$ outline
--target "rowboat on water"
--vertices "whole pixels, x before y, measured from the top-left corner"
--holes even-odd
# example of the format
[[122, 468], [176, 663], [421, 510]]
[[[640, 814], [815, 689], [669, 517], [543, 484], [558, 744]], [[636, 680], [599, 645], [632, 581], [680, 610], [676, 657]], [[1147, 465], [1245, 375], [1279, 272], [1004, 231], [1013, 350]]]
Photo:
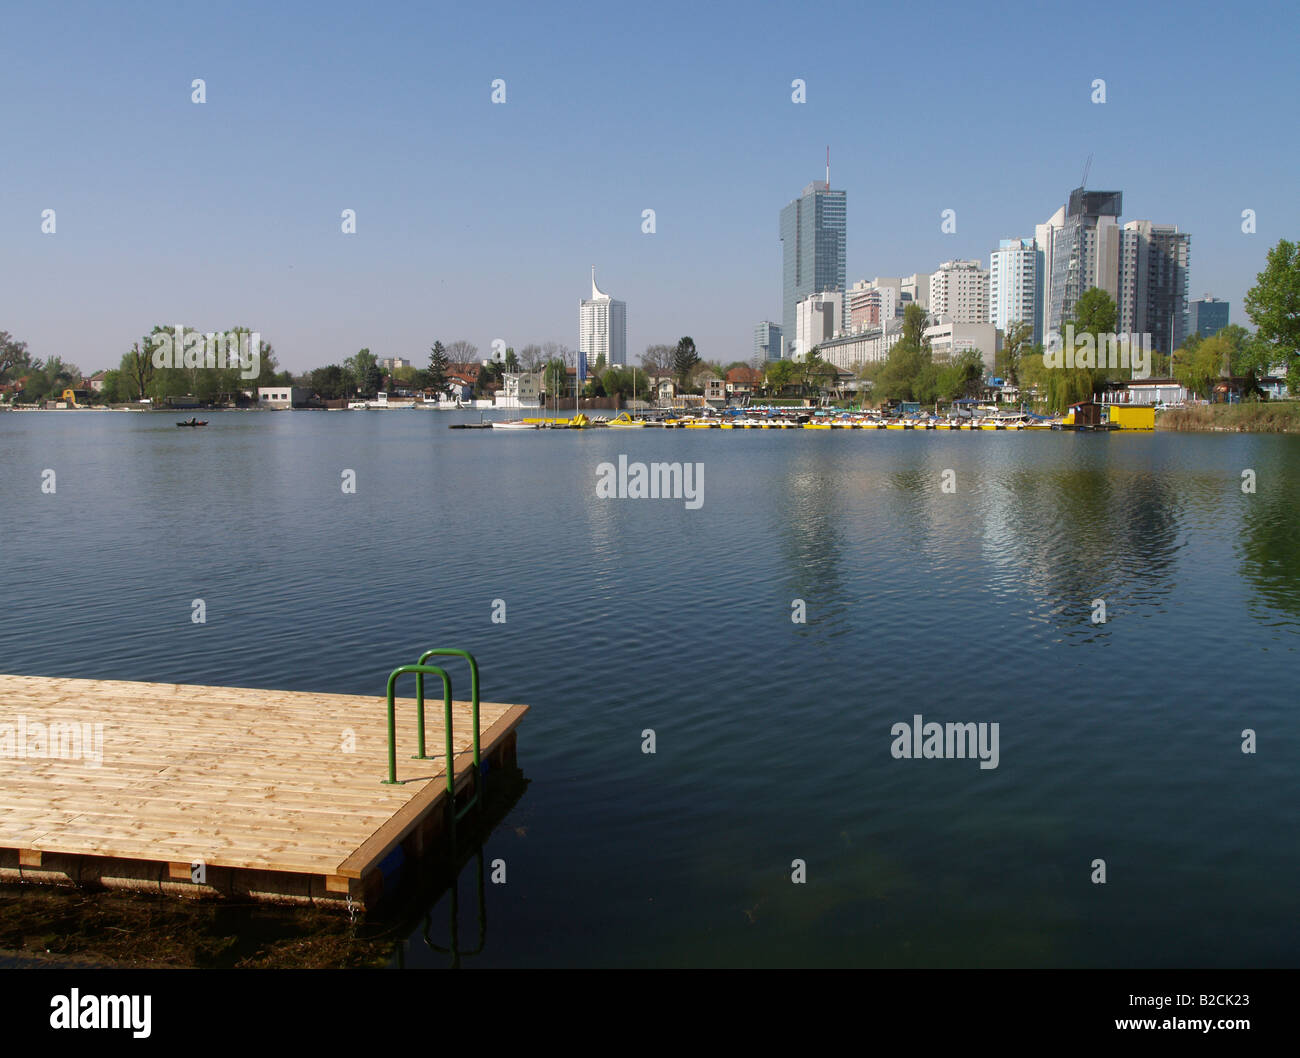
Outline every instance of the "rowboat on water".
[[175, 426], [182, 427], [202, 427], [208, 425], [208, 421], [204, 420], [192, 419], [188, 421], [177, 422]]
[[500, 421], [491, 423], [492, 429], [507, 430], [534, 430], [538, 429], [538, 424], [524, 421], [525, 420], [512, 420], [508, 421]]

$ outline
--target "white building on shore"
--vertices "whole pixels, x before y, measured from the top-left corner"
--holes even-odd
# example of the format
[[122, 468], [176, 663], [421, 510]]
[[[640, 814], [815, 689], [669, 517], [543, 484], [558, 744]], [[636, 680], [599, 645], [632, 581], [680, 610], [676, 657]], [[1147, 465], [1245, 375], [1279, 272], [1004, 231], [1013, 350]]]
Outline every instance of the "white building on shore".
[[280, 410], [303, 406], [312, 398], [312, 391], [307, 388], [294, 386], [257, 387], [257, 407]]
[[894, 319], [887, 322], [886, 328], [869, 327], [855, 334], [820, 342], [820, 358], [842, 370], [854, 370], [858, 365], [885, 360], [888, 352], [902, 337], [903, 319]]
[[502, 388], [495, 393], [495, 406], [499, 408], [537, 408], [541, 406], [540, 396], [542, 388], [542, 372], [504, 374]]

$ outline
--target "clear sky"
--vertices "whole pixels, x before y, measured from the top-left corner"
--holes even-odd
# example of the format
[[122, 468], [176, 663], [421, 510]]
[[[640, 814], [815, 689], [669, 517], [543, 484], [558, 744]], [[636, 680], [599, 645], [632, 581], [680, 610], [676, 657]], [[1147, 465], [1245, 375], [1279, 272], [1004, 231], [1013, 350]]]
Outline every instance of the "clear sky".
[[[156, 322], [219, 330], [238, 323], [259, 330], [291, 371], [339, 361], [362, 347], [424, 363], [432, 340], [470, 339], [487, 355], [495, 337], [517, 348], [533, 340], [577, 344], [577, 311], [594, 263], [601, 288], [627, 302], [629, 353], [690, 333], [706, 360], [750, 359], [754, 323], [781, 316], [780, 208], [823, 172], [829, 143], [832, 186], [848, 190], [848, 280], [925, 271], [950, 258], [986, 258], [1000, 238], [1027, 236], [1061, 204], [1093, 154], [1089, 188], [1123, 190], [1125, 217], [1175, 224], [1192, 233], [1190, 296], [1211, 292], [1232, 301], [1232, 320], [1244, 323], [1240, 301], [1278, 238], [1300, 238], [1296, 8], [1201, 3], [933, 4], [605, 3], [341, 4], [36, 4], [0, 15], [0, 324], [41, 356], [60, 355], [88, 372], [109, 366]], [[41, 210], [56, 209], [57, 233], [41, 234]], [[957, 233], [940, 233], [941, 210], [956, 210]], [[340, 233], [342, 210], [356, 210], [357, 234]], [[642, 234], [642, 209], [656, 210], [656, 234]], [[206, 80], [207, 103], [191, 103], [193, 79]], [[1257, 234], [1240, 231], [1245, 208], [1257, 211]], [[1091, 103], [1093, 79], [1106, 79], [1106, 103]], [[791, 102], [793, 79], [806, 80], [807, 103]], [[506, 104], [491, 103], [493, 79], [506, 81]]]

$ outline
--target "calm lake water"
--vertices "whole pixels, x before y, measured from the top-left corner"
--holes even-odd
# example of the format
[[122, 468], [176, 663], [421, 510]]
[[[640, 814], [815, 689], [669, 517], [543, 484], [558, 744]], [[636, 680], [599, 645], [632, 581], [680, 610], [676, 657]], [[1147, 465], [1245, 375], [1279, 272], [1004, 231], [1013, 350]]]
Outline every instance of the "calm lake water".
[[[0, 672], [382, 694], [387, 672], [432, 644], [466, 647], [479, 657], [486, 700], [529, 703], [518, 759], [530, 786], [484, 847], [509, 865], [507, 885], [487, 887], [488, 943], [473, 965], [1266, 966], [1300, 964], [1299, 727], [1296, 686], [1300, 623], [1300, 437], [1190, 434], [1118, 435], [785, 431], [448, 431], [459, 413], [210, 413], [206, 430], [176, 430], [174, 414], [0, 414]], [[703, 463], [704, 502], [596, 498], [597, 465], [619, 458]], [[999, 724], [1000, 761], [894, 759], [891, 725], [924, 720]], [[473, 866], [461, 877], [462, 935], [475, 944]], [[447, 963], [413, 936], [399, 959], [409, 966]], [[190, 623], [192, 599], [206, 600], [207, 624]], [[807, 884], [791, 884], [792, 860], [806, 860]], [[1243, 728], [1257, 732], [1258, 753], [1241, 752]], [[1107, 884], [1091, 883], [1093, 860], [1106, 860]], [[57, 494], [41, 493], [44, 469], [56, 470]], [[655, 729], [657, 753], [641, 753], [643, 729]], [[342, 470], [356, 471], [356, 495], [341, 492]], [[491, 623], [493, 599], [505, 600], [506, 623]], [[806, 624], [791, 622], [794, 599], [806, 603]], [[1256, 493], [1242, 492], [1242, 470], [1255, 471]], [[432, 916], [445, 938], [447, 897]], [[955, 471], [955, 493], [941, 491], [943, 471]]]

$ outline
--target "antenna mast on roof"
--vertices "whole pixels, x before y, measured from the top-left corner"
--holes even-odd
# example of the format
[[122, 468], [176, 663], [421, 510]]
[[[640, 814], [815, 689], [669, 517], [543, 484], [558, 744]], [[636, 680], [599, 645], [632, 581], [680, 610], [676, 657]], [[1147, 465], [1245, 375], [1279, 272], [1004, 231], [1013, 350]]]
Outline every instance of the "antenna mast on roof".
[[826, 188], [829, 192], [830, 189], [829, 174], [829, 144], [827, 147], [826, 170]]
[[1090, 154], [1085, 164], [1081, 181], [1081, 190], [1086, 188], [1086, 183], [1093, 158], [1093, 154]]

